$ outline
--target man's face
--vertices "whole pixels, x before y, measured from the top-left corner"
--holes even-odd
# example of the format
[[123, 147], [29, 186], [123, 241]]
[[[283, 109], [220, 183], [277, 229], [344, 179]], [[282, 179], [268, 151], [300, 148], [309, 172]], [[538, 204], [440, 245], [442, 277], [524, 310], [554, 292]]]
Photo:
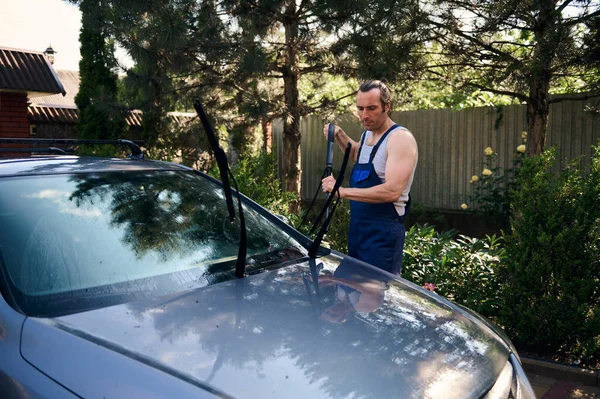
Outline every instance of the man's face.
[[379, 88], [374, 88], [367, 92], [363, 92], [359, 91], [356, 98], [358, 114], [362, 124], [366, 130], [378, 132], [382, 127], [387, 119], [387, 112], [389, 107], [386, 103], [386, 109], [382, 109], [381, 94]]

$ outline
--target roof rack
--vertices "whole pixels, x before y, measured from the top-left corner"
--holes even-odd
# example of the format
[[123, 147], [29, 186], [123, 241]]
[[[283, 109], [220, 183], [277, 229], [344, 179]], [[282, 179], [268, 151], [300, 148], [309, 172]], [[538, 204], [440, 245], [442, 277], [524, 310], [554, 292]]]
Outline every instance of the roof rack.
[[69, 153], [73, 153], [76, 151], [72, 148], [45, 147], [43, 148], [0, 148], [0, 153], [24, 153], [28, 152], [35, 153], [52, 153], [62, 155], [68, 155]]
[[[0, 144], [4, 143], [17, 144], [38, 144], [36, 145], [45, 144], [80, 145], [96, 145], [100, 144], [107, 145], [123, 145], [128, 147], [132, 151], [128, 158], [135, 159], [144, 159], [143, 153], [140, 147], [144, 145], [144, 141], [134, 140], [136, 141], [122, 139], [114, 140], [97, 140], [75, 139], [23, 138], [0, 138]], [[70, 148], [46, 147], [48, 148], [0, 148], [0, 152], [47, 152], [63, 154], [70, 152], [74, 152], [74, 149]]]

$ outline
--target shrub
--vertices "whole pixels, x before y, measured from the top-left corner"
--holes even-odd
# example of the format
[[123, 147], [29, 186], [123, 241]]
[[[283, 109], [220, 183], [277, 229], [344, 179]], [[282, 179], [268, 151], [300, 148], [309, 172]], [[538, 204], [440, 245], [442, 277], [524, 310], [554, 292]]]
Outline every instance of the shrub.
[[[509, 227], [509, 219], [511, 198], [511, 194], [518, 188], [516, 178], [516, 174], [523, 163], [525, 146], [521, 144], [517, 149], [516, 153], [513, 159], [513, 166], [505, 170], [498, 166], [498, 154], [488, 147], [484, 150], [485, 155], [482, 166], [481, 176], [477, 175], [472, 176], [470, 182], [473, 186], [473, 191], [468, 200], [471, 211], [482, 215], [488, 223], [493, 223], [501, 229], [505, 229]], [[522, 135], [523, 140], [527, 139], [524, 131]]]
[[501, 245], [501, 239], [494, 236], [488, 236], [484, 239], [472, 238], [460, 235], [456, 238], [456, 232], [450, 231], [439, 233], [432, 226], [424, 225], [414, 225], [407, 232], [403, 262], [402, 276], [423, 287], [427, 283], [434, 284], [436, 293], [489, 317], [495, 317], [498, 313], [500, 302], [500, 285], [496, 272], [497, 267], [505, 258], [505, 252]]
[[518, 346], [542, 354], [569, 354], [582, 357], [584, 363], [600, 356], [600, 147], [596, 147], [589, 171], [584, 170], [579, 159], [566, 164], [558, 173], [552, 173], [555, 162], [555, 149], [548, 150], [540, 156], [526, 159], [517, 176], [520, 190], [513, 192], [511, 210], [511, 232], [505, 236], [508, 258], [502, 268], [504, 304], [500, 321]]
[[[240, 192], [249, 197], [272, 212], [279, 215], [284, 216], [289, 219], [291, 223], [295, 223], [297, 219], [297, 215], [291, 213], [288, 206], [290, 202], [297, 201], [297, 197], [294, 193], [284, 191], [281, 187], [281, 183], [278, 176], [277, 162], [275, 153], [268, 154], [264, 151], [257, 154], [243, 157], [239, 161], [232, 171]], [[218, 170], [215, 164], [210, 173], [213, 176], [220, 179]]]
[[341, 200], [338, 205], [333, 216], [327, 233], [325, 239], [331, 248], [343, 253], [348, 253], [348, 233], [350, 218], [350, 202], [347, 200]]

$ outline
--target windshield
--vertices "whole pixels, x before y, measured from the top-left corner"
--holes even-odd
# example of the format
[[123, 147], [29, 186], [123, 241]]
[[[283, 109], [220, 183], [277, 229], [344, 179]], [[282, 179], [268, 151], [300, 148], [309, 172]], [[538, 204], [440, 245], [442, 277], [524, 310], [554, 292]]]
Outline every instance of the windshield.
[[[221, 186], [195, 172], [165, 171], [121, 171], [98, 173], [10, 178], [0, 179], [0, 260], [12, 299], [28, 315], [62, 314], [119, 303], [147, 296], [177, 292], [233, 278], [239, 243], [239, 218], [230, 223]], [[306, 255], [305, 249], [279, 227], [248, 206], [244, 206], [248, 237], [248, 272]]]

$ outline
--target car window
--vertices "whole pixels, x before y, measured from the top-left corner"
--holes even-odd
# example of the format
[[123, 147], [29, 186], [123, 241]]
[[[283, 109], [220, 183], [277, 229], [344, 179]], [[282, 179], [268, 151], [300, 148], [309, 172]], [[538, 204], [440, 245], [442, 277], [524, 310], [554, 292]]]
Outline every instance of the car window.
[[[0, 254], [3, 268], [13, 295], [21, 308], [37, 314], [49, 312], [58, 313], [122, 302], [135, 297], [174, 292], [232, 278], [239, 245], [239, 218], [230, 223], [221, 187], [206, 177], [193, 172], [167, 171], [121, 171], [103, 173], [0, 178]], [[298, 242], [276, 225], [248, 206], [244, 206], [248, 237], [248, 266], [256, 268], [304, 256], [307, 252]]]

